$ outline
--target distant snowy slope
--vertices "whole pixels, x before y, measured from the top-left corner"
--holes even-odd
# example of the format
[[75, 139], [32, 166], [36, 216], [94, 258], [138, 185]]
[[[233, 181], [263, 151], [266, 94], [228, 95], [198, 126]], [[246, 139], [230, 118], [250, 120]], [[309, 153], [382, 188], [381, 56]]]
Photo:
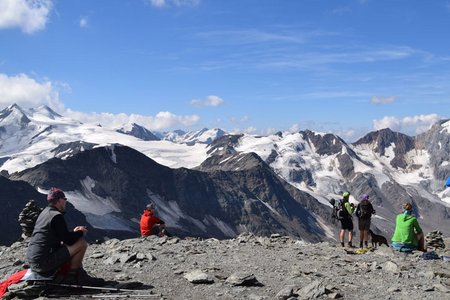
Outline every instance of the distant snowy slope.
[[197, 143], [211, 144], [215, 140], [227, 134], [222, 130], [218, 128], [211, 129], [203, 128], [203, 129], [196, 131], [185, 132], [181, 130], [177, 130], [156, 135], [161, 139], [166, 140], [178, 143], [184, 143], [192, 145], [192, 144]]
[[200, 164], [206, 157], [206, 145], [200, 143], [191, 145], [179, 144], [168, 141], [145, 141], [130, 135], [126, 135], [117, 131], [92, 124], [83, 124], [79, 122], [59, 115], [44, 107], [39, 109], [27, 111], [16, 105], [12, 105], [0, 112], [0, 161], [5, 163], [0, 166], [0, 170], [6, 170], [10, 173], [30, 168], [55, 156], [54, 149], [63, 144], [82, 142], [94, 144], [101, 146], [116, 143], [129, 146], [141, 152], [162, 164], [173, 168], [182, 167], [194, 167]]
[[[228, 135], [219, 129], [204, 129], [194, 132], [174, 131], [157, 135], [160, 141], [146, 141], [141, 138], [92, 124], [84, 124], [59, 115], [44, 106], [30, 111], [13, 105], [0, 112], [0, 171], [16, 172], [30, 168], [55, 157], [65, 159], [87, 150], [110, 145], [121, 144], [139, 151], [162, 165], [174, 168], [199, 168], [208, 159], [208, 170], [223, 170], [224, 166], [236, 168], [230, 172], [245, 172], [238, 161], [247, 153], [255, 153], [277, 174], [298, 190], [307, 193], [324, 206], [328, 206], [331, 198], [339, 199], [343, 191], [351, 191], [351, 202], [358, 203], [361, 194], [369, 194], [377, 212], [374, 223], [377, 228], [389, 234], [393, 231], [392, 221], [402, 202], [411, 201], [425, 229], [450, 230], [450, 189], [445, 189], [444, 182], [450, 175], [450, 120], [443, 120], [437, 123], [428, 131], [413, 138], [387, 129], [371, 132], [353, 144], [348, 144], [337, 135], [306, 130], [294, 133], [282, 132], [266, 136], [257, 136], [245, 134]], [[123, 127], [123, 131], [131, 133], [133, 127]]]

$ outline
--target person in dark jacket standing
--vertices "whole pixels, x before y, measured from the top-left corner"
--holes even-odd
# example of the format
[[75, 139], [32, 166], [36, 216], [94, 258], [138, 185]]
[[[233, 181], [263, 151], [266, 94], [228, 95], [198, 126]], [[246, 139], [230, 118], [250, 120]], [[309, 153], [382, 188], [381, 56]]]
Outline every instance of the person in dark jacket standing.
[[155, 208], [153, 203], [149, 203], [145, 208], [140, 220], [140, 226], [141, 236], [143, 237], [151, 235], [165, 236], [165, 224], [155, 213]]
[[53, 276], [60, 270], [63, 265], [69, 265], [70, 269], [65, 275], [60, 278], [61, 282], [69, 284], [102, 285], [105, 281], [100, 278], [90, 277], [83, 268], [83, 260], [87, 247], [87, 243], [84, 237], [87, 233], [87, 227], [83, 226], [77, 226], [71, 231], [68, 230], [64, 215], [66, 209], [67, 199], [63, 191], [56, 188], [51, 188], [47, 197], [48, 205], [40, 214], [36, 222], [27, 251], [27, 257], [31, 270], [43, 276]]
[[358, 226], [360, 233], [360, 248], [363, 248], [363, 242], [366, 248], [368, 247], [368, 239], [371, 222], [371, 216], [376, 213], [369, 199], [369, 195], [363, 194], [360, 199], [361, 201], [357, 206], [356, 211], [356, 215], [358, 218]]

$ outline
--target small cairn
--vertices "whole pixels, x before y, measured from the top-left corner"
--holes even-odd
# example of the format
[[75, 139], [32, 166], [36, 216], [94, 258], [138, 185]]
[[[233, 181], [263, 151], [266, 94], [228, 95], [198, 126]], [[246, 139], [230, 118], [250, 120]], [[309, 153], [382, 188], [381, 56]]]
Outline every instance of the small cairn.
[[438, 231], [440, 230], [435, 230], [430, 232], [426, 235], [425, 240], [427, 248], [434, 249], [434, 250], [441, 249], [445, 249], [445, 244], [442, 236], [442, 232]]
[[31, 236], [33, 232], [36, 221], [39, 215], [43, 209], [39, 207], [35, 204], [34, 200], [30, 200], [25, 206], [24, 208], [19, 215], [18, 222], [19, 220], [20, 225], [22, 228], [22, 238], [25, 239]]

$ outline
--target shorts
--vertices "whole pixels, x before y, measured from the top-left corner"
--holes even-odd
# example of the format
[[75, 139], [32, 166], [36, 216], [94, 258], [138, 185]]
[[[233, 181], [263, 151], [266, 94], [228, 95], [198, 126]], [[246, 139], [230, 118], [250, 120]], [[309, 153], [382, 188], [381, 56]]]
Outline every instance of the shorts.
[[60, 268], [63, 265], [70, 260], [71, 256], [66, 246], [62, 246], [56, 250], [56, 251], [45, 257], [38, 263], [30, 262], [31, 269], [36, 272], [42, 275], [49, 276], [55, 274]]
[[359, 219], [358, 222], [358, 227], [360, 231], [363, 230], [369, 230], [370, 228], [371, 223], [371, 219], [370, 218], [368, 219]]
[[392, 249], [401, 252], [413, 252], [411, 251], [417, 250], [417, 246], [410, 244], [403, 243], [397, 242], [392, 241], [391, 244]]
[[341, 229], [346, 230], [352, 231], [354, 227], [353, 224], [352, 219], [350, 218], [345, 218], [341, 220]]

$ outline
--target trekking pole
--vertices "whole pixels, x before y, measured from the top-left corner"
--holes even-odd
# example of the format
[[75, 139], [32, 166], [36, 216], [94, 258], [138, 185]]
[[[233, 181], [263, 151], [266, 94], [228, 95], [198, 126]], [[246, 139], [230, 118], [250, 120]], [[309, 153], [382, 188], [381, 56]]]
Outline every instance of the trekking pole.
[[49, 286], [64, 287], [72, 288], [89, 289], [102, 290], [106, 291], [119, 292], [135, 292], [138, 290], [126, 289], [125, 289], [117, 287], [98, 287], [94, 286], [78, 285], [71, 284], [55, 283], [47, 282], [39, 285]]
[[90, 297], [95, 298], [126, 298], [137, 297], [154, 298], [161, 297], [161, 295], [153, 294], [140, 294], [136, 295], [130, 294], [132, 295], [126, 294], [128, 295], [93, 295]]

